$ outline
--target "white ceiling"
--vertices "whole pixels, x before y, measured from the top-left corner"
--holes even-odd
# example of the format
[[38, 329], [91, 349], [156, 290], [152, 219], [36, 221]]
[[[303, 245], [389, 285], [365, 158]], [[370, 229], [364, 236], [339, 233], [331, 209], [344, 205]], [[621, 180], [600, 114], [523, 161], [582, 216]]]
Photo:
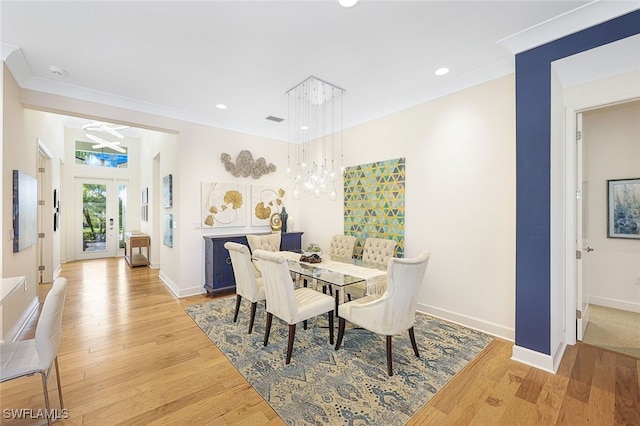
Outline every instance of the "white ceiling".
[[[82, 1], [4, 1], [0, 2], [2, 56], [21, 87], [53, 93], [283, 140], [287, 138], [287, 121], [276, 123], [264, 119], [271, 115], [287, 119], [286, 91], [311, 75], [346, 89], [344, 100], [344, 124], [348, 127], [410, 107], [469, 86], [513, 72], [514, 49], [510, 42], [536, 30], [546, 41], [640, 7], [639, 1], [603, 1], [596, 4], [585, 1], [386, 1], [362, 0], [355, 8], [343, 9], [333, 0], [309, 1], [176, 1], [172, 2]], [[572, 16], [583, 15], [592, 10], [588, 23], [560, 25]], [[452, 70], [445, 77], [436, 77], [433, 72], [444, 65]], [[63, 76], [55, 75], [48, 68], [53, 65], [67, 71]], [[229, 105], [225, 111], [215, 108], [218, 103]]]

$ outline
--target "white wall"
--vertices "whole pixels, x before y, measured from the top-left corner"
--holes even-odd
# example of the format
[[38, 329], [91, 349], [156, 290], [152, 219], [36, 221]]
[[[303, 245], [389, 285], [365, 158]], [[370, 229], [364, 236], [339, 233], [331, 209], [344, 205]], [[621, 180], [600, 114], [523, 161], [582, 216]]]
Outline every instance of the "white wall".
[[[180, 242], [174, 237], [174, 246], [171, 248], [163, 244], [163, 220], [164, 214], [174, 214], [174, 219], [179, 206], [180, 192], [175, 188], [180, 179], [179, 168], [179, 155], [178, 136], [170, 133], [151, 131], [145, 131], [141, 139], [140, 178], [140, 189], [148, 188], [149, 205], [148, 221], [140, 221], [139, 229], [151, 236], [151, 263], [154, 268], [160, 267], [162, 271], [161, 276], [177, 295], [181, 293], [181, 286], [175, 281], [180, 273], [179, 263], [170, 260], [180, 249]], [[162, 191], [162, 178], [168, 174], [172, 174], [174, 189], [174, 207], [170, 209], [163, 208]], [[137, 217], [140, 218], [140, 202], [137, 202]], [[154, 167], [157, 161], [158, 169], [154, 173]]]
[[[270, 232], [269, 226], [251, 227], [249, 217], [246, 227], [201, 229], [201, 182], [214, 182], [241, 183], [247, 185], [247, 198], [250, 198], [250, 185], [282, 186], [286, 191], [285, 204], [290, 215], [298, 218], [298, 203], [291, 198], [293, 182], [285, 176], [287, 156], [287, 143], [205, 126], [192, 125], [183, 127], [180, 133], [180, 167], [178, 185], [180, 209], [181, 215], [179, 228], [175, 231], [180, 234], [180, 247], [179, 254], [183, 295], [201, 291], [204, 283], [204, 244], [203, 235], [216, 234], [234, 234], [250, 232]], [[228, 153], [234, 161], [241, 150], [250, 150], [255, 160], [263, 156], [267, 163], [273, 163], [277, 168], [276, 172], [265, 175], [259, 179], [236, 177], [225, 170], [220, 158], [222, 153]], [[305, 232], [305, 239], [310, 228], [297, 225], [298, 230]], [[322, 229], [315, 225], [312, 229]]]
[[[432, 250], [432, 255], [419, 305], [421, 310], [510, 339], [514, 338], [515, 262], [515, 97], [514, 76], [507, 76], [345, 131], [344, 157], [347, 166], [401, 157], [406, 157], [406, 191], [405, 256], [413, 256], [425, 249]], [[285, 176], [287, 144], [282, 142], [52, 95], [23, 90], [21, 94], [24, 104], [67, 114], [77, 114], [168, 132], [176, 135], [175, 165], [164, 165], [166, 154], [160, 151], [160, 177], [170, 171], [174, 176], [174, 248], [161, 248], [160, 277], [180, 296], [201, 292], [204, 281], [203, 235], [269, 231], [249, 226], [242, 228], [200, 229], [200, 182], [205, 181], [238, 182], [248, 184], [283, 186], [290, 196], [293, 185]], [[296, 230], [304, 231], [303, 244], [313, 241], [326, 248], [332, 234], [343, 232], [342, 203], [303, 194], [297, 203], [289, 197], [285, 201], [288, 212], [296, 220]], [[224, 169], [219, 155], [226, 151], [234, 159], [243, 148], [251, 151], [255, 158], [262, 157], [276, 165], [279, 170], [258, 180], [234, 177]], [[140, 188], [153, 180], [153, 172], [142, 170], [140, 180]], [[143, 157], [153, 157], [156, 152], [144, 152]]]
[[13, 198], [12, 184], [13, 180], [12, 173], [15, 168], [36, 178], [37, 143], [36, 139], [29, 139], [26, 130], [24, 112], [19, 102], [19, 89], [16, 82], [10, 72], [5, 69], [3, 79], [3, 156], [2, 179], [3, 183], [2, 200], [2, 277], [26, 276], [28, 286], [22, 291], [18, 290], [12, 295], [10, 300], [4, 301], [2, 309], [2, 335], [10, 341], [12, 337], [10, 331], [25, 312], [37, 306], [37, 285], [38, 281], [37, 266], [37, 243], [17, 253], [13, 253], [13, 240], [5, 236], [12, 235], [13, 225], [12, 220]]
[[45, 204], [43, 208], [42, 227], [46, 237], [41, 240], [43, 247], [43, 263], [45, 267], [42, 278], [43, 282], [48, 283], [53, 281], [55, 272], [59, 272], [61, 261], [60, 241], [63, 230], [53, 231], [53, 189], [58, 189], [60, 194], [62, 187], [60, 168], [61, 170], [60, 160], [64, 155], [65, 150], [64, 143], [64, 129], [58, 117], [54, 114], [24, 110], [26, 141], [37, 141], [39, 137], [53, 156], [46, 163], [46, 174], [47, 178], [41, 194]]
[[[432, 253], [419, 303], [420, 310], [496, 334], [509, 339], [514, 339], [515, 303], [515, 97], [514, 76], [508, 76], [457, 93], [344, 131], [345, 166], [350, 166], [401, 157], [406, 157], [405, 257], [415, 256], [424, 249]], [[316, 198], [303, 193], [301, 200], [302, 215], [298, 221], [307, 241], [314, 241], [326, 248], [333, 233], [343, 233], [342, 204]]]
[[640, 178], [640, 100], [585, 112], [583, 116], [584, 148], [586, 153], [589, 187], [588, 225], [589, 233], [589, 245], [595, 249], [589, 255], [589, 281], [588, 296], [591, 303], [640, 312], [640, 285], [636, 284], [637, 277], [640, 276], [640, 240], [607, 238], [607, 179]]
[[[159, 208], [149, 213], [154, 219], [154, 224], [147, 224], [152, 233], [152, 262], [160, 268], [159, 276], [179, 296], [204, 292], [203, 235], [270, 231], [268, 227], [255, 228], [251, 227], [214, 229], [196, 229], [195, 223], [200, 223], [200, 185], [202, 181], [239, 182], [251, 184], [284, 186], [289, 195], [294, 185], [284, 176], [287, 154], [287, 144], [283, 142], [194, 124], [124, 109], [28, 90], [20, 90], [20, 97], [25, 107], [69, 115], [74, 115], [127, 124], [169, 134], [157, 138], [166, 138], [157, 152], [140, 153], [143, 157], [148, 158], [160, 153], [158, 177], [160, 183], [163, 176], [169, 173], [173, 174], [174, 196], [174, 205], [172, 209]], [[251, 151], [255, 158], [263, 157], [277, 166], [277, 171], [258, 180], [251, 178], [236, 178], [224, 170], [224, 166], [220, 159], [220, 154], [227, 151], [234, 159], [243, 148]], [[175, 224], [173, 249], [162, 245], [159, 220], [167, 210], [173, 212]], [[159, 198], [158, 185], [153, 186], [153, 170], [145, 169], [140, 172], [137, 194], [144, 185], [150, 187], [150, 197]], [[298, 217], [298, 204], [289, 197], [284, 201], [291, 216]], [[155, 259], [160, 252], [160, 265]]]

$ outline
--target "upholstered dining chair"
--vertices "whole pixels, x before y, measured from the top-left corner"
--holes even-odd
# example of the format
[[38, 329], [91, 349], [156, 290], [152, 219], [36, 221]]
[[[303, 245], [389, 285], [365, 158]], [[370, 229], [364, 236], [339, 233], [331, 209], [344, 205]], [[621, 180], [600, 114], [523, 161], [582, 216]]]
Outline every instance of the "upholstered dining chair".
[[339, 305], [338, 310], [339, 322], [337, 339], [335, 349], [338, 350], [343, 339], [346, 321], [378, 334], [386, 336], [387, 366], [389, 376], [393, 376], [392, 357], [392, 336], [407, 331], [416, 357], [419, 355], [413, 328], [415, 319], [418, 292], [421, 287], [430, 255], [430, 252], [426, 251], [414, 258], [401, 259], [393, 257], [389, 262], [387, 270], [387, 289], [381, 297], [371, 295]]
[[35, 339], [26, 340], [0, 344], [0, 383], [17, 378], [33, 375], [37, 373], [41, 374], [43, 391], [47, 416], [47, 423], [51, 424], [51, 411], [47, 383], [53, 364], [55, 364], [57, 384], [61, 411], [64, 408], [57, 354], [61, 339], [63, 310], [67, 287], [67, 279], [63, 277], [58, 277], [46, 297], [36, 326]]
[[332, 260], [335, 259], [335, 260], [350, 259], [353, 257], [353, 252], [356, 241], [356, 237], [354, 236], [339, 234], [335, 234], [332, 238], [330, 243], [329, 254]]
[[262, 278], [256, 276], [255, 269], [247, 246], [229, 241], [223, 245], [229, 251], [236, 284], [236, 302], [233, 322], [236, 322], [243, 297], [251, 302], [251, 307], [248, 334], [252, 333], [257, 305], [257, 303], [266, 299]]
[[281, 240], [281, 235], [278, 231], [274, 233], [261, 235], [247, 235], [246, 237], [250, 248], [252, 253], [256, 250], [263, 250], [272, 252], [276, 252], [280, 250]]
[[265, 290], [267, 307], [267, 315], [264, 342], [264, 346], [267, 346], [273, 317], [274, 315], [288, 324], [289, 332], [286, 359], [286, 364], [290, 363], [295, 336], [296, 324], [300, 322], [305, 322], [309, 319], [326, 313], [328, 314], [330, 343], [334, 343], [333, 320], [334, 299], [330, 296], [305, 287], [294, 289], [293, 281], [290, 274], [287, 262], [283, 256], [262, 250], [257, 250], [252, 254], [260, 260], [263, 271], [263, 278]]
[[[278, 231], [274, 233], [259, 235], [248, 235], [246, 236], [249, 247], [251, 249], [251, 253], [253, 253], [257, 250], [263, 250], [271, 252], [275, 252], [280, 251], [281, 239], [281, 235]], [[261, 270], [258, 261], [254, 259], [253, 263], [259, 273]]]
[[[397, 244], [394, 240], [378, 238], [367, 238], [363, 247], [362, 260], [365, 266], [386, 270], [388, 262], [394, 255]], [[345, 291], [350, 301], [354, 297], [359, 298], [364, 297], [367, 293], [367, 288], [366, 283], [361, 283], [349, 286], [345, 290]]]

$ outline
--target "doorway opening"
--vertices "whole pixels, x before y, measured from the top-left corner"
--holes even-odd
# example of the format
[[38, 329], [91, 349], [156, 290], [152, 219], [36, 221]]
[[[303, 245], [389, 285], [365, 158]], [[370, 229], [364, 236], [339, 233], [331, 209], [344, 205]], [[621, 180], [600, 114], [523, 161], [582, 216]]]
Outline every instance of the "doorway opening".
[[[583, 294], [582, 313], [582, 327], [578, 326], [577, 339], [596, 346], [640, 358], [640, 98], [626, 102], [589, 109], [580, 113], [576, 122], [581, 123], [582, 145], [577, 157], [582, 157], [582, 167], [578, 169], [578, 176], [582, 171], [582, 180], [577, 182], [579, 187], [582, 182], [582, 217], [579, 204], [577, 223], [583, 222], [583, 226], [577, 226], [578, 247], [582, 248], [582, 259], [577, 261], [578, 294]], [[622, 221], [625, 225], [620, 231], [610, 232]]]

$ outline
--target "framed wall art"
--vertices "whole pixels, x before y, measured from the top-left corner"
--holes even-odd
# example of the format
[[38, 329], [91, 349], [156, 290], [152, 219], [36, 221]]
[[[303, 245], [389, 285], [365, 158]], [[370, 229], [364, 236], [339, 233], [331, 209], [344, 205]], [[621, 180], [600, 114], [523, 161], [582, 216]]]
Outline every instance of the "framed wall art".
[[248, 204], [246, 194], [246, 185], [234, 183], [206, 182], [201, 182], [201, 208], [202, 228], [237, 227], [246, 226], [247, 218]]
[[271, 216], [276, 213], [280, 213], [284, 203], [285, 192], [283, 188], [257, 185], [251, 185], [251, 226], [270, 226]]
[[53, 228], [54, 232], [58, 230], [60, 225], [59, 221], [60, 211], [60, 195], [58, 189], [54, 189], [53, 194], [53, 209], [54, 213], [53, 220]]
[[169, 247], [173, 247], [173, 214], [164, 214], [163, 235], [163, 241], [164, 245]]
[[405, 157], [347, 167], [344, 176], [344, 234], [356, 236], [354, 251], [355, 257], [361, 257], [366, 238], [373, 237], [393, 240], [397, 242], [396, 257], [404, 257], [404, 227], [405, 205]]
[[172, 174], [169, 174], [163, 177], [163, 205], [165, 208], [169, 208], [173, 206], [173, 201]]
[[631, 179], [623, 179], [607, 180], [608, 204], [608, 221], [607, 238], [617, 238], [640, 239], [640, 178], [633, 178]]
[[37, 228], [37, 180], [36, 178], [18, 170], [13, 170], [13, 252], [17, 253], [35, 244], [37, 240], [38, 229]]
[[141, 200], [141, 204], [148, 204], [148, 187], [146, 187], [142, 189], [141, 194], [142, 192]]

